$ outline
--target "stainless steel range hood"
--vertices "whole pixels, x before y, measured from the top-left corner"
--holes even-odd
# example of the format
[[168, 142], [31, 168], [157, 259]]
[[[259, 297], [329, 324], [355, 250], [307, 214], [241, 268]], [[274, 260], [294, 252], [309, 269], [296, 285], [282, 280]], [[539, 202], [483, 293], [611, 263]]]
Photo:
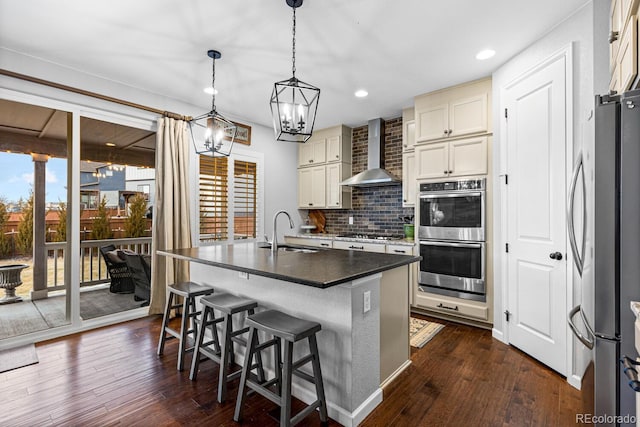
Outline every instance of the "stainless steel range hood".
[[379, 118], [368, 121], [368, 169], [341, 182], [340, 185], [356, 187], [370, 187], [377, 186], [396, 185], [402, 183], [401, 179], [384, 169], [384, 121]]

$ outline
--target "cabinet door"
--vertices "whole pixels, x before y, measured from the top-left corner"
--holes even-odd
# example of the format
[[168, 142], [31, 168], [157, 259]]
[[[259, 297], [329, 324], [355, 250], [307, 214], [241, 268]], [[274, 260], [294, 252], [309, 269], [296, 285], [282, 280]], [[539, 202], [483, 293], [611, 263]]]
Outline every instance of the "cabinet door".
[[298, 148], [299, 154], [299, 161], [298, 166], [301, 167], [309, 166], [313, 165], [313, 143], [309, 141], [303, 144], [299, 144]]
[[612, 72], [611, 74], [611, 78], [609, 86], [609, 90], [615, 92], [615, 93], [619, 93], [620, 85], [620, 77], [619, 68], [617, 65]]
[[326, 153], [327, 151], [326, 160], [328, 162], [338, 162], [342, 161], [341, 155], [342, 153], [341, 144], [341, 140], [340, 136], [334, 136], [326, 139]]
[[478, 137], [459, 140], [449, 142], [449, 176], [455, 176], [474, 175], [487, 173], [487, 137]]
[[631, 86], [637, 74], [637, 16], [632, 16], [626, 27], [625, 31], [620, 43], [618, 54], [618, 64], [617, 64], [619, 75], [619, 91], [623, 92], [631, 88]]
[[416, 146], [417, 179], [446, 177], [449, 169], [449, 142], [442, 142], [420, 146]]
[[307, 209], [312, 207], [313, 203], [312, 199], [313, 185], [312, 181], [313, 177], [313, 172], [312, 168], [304, 168], [298, 170], [298, 207]]
[[403, 207], [411, 207], [415, 206], [416, 194], [416, 154], [413, 152], [403, 153], [403, 175], [402, 177]]
[[415, 120], [410, 120], [403, 123], [403, 151], [408, 151], [414, 149], [415, 141]]
[[454, 101], [450, 103], [449, 114], [449, 122], [450, 126], [448, 136], [460, 136], [475, 133], [486, 132], [487, 128], [487, 94], [483, 93], [469, 98]]
[[610, 49], [610, 71], [614, 70], [617, 62], [618, 52], [618, 47], [619, 49], [622, 27], [622, 7], [621, 0], [611, 0], [610, 31], [609, 37]]
[[312, 177], [311, 206], [314, 208], [321, 208], [326, 206], [325, 202], [326, 192], [326, 166], [318, 166], [311, 169]]
[[313, 141], [312, 145], [313, 149], [313, 163], [316, 164], [326, 163], [326, 140], [323, 138]]
[[449, 123], [448, 103], [429, 107], [422, 110], [416, 110], [415, 127], [415, 141], [424, 141], [444, 138], [448, 135]]
[[337, 208], [341, 206], [342, 202], [342, 187], [339, 183], [342, 181], [341, 164], [338, 163], [334, 164], [326, 165], [326, 206], [332, 208]]

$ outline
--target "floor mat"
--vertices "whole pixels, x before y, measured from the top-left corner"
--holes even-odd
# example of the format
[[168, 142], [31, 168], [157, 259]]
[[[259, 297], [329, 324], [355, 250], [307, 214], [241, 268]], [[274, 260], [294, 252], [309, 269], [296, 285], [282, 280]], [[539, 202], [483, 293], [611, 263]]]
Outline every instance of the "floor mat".
[[30, 344], [21, 347], [0, 351], [0, 373], [38, 363], [38, 358], [34, 344]]
[[441, 324], [411, 317], [410, 320], [410, 344], [414, 347], [421, 348], [433, 338], [444, 326]]

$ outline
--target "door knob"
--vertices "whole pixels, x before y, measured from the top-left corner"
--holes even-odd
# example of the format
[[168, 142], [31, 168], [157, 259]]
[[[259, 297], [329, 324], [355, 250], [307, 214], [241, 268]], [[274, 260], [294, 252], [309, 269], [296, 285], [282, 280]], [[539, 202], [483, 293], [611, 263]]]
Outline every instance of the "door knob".
[[562, 253], [558, 252], [554, 252], [549, 255], [549, 256], [551, 259], [562, 260], [563, 256]]

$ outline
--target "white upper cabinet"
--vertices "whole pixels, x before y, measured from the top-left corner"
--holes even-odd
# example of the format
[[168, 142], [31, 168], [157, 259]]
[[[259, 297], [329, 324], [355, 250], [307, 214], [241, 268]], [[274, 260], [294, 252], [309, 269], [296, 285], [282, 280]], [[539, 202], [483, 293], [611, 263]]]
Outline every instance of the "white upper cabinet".
[[610, 52], [610, 68], [611, 78], [609, 87], [610, 91], [620, 93], [631, 89], [638, 72], [638, 18], [637, 13], [640, 0], [612, 0], [610, 12], [610, 30], [609, 34]]
[[299, 167], [308, 166], [312, 166], [325, 163], [326, 161], [326, 142], [324, 138], [316, 138], [312, 137], [305, 143], [299, 145]]
[[299, 144], [298, 185], [298, 206], [302, 209], [332, 209], [351, 208], [351, 187], [343, 187], [339, 183], [351, 176], [352, 143], [352, 129], [343, 125], [331, 127], [314, 131], [312, 138], [304, 144]]
[[326, 166], [314, 166], [316, 167], [304, 168], [298, 169], [298, 202], [299, 208], [312, 209], [324, 208], [326, 203]]
[[417, 184], [416, 179], [416, 153], [413, 151], [403, 153], [402, 186], [403, 207], [414, 207], [415, 205], [417, 194], [416, 188]]
[[441, 178], [474, 175], [482, 175], [487, 174], [488, 170], [487, 166], [488, 162], [487, 152], [488, 140], [487, 136], [482, 136], [423, 145], [416, 147], [417, 177], [419, 179]]
[[313, 136], [305, 143], [299, 145], [299, 158], [298, 167], [308, 167], [326, 163], [339, 162], [351, 163], [351, 129], [342, 125], [314, 131]]
[[426, 142], [490, 132], [490, 113], [489, 108], [491, 96], [491, 79], [485, 79], [415, 97], [415, 143], [419, 144]]
[[410, 120], [403, 123], [403, 151], [413, 151], [415, 144], [415, 120]]

